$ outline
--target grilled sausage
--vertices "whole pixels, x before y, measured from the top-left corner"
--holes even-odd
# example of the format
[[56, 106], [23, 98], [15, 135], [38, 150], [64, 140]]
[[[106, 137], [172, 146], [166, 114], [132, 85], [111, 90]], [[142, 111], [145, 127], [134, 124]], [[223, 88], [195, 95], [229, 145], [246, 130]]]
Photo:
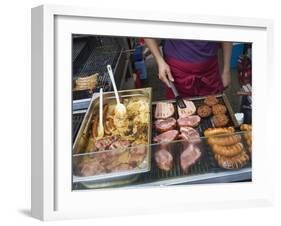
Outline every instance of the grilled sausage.
[[97, 133], [98, 119], [98, 115], [96, 115], [92, 123], [92, 137], [95, 139], [97, 137]]
[[233, 127], [224, 127], [220, 128], [209, 128], [204, 131], [204, 136], [210, 136], [222, 134], [229, 133], [233, 133], [235, 131]]
[[243, 167], [247, 162], [249, 159], [249, 157], [244, 150], [240, 154], [233, 157], [227, 157], [216, 154], [215, 153], [215, 158], [217, 161], [219, 166], [225, 169], [239, 169]]
[[213, 137], [208, 138], [208, 143], [211, 145], [222, 145], [220, 146], [224, 145], [228, 146], [229, 145], [233, 145], [241, 141], [241, 136], [239, 135], [231, 135], [227, 136]]
[[252, 125], [248, 124], [242, 124], [240, 127], [240, 128], [242, 131], [246, 131], [244, 135], [245, 138], [247, 143], [249, 152], [252, 153]]
[[242, 124], [240, 127], [241, 130], [244, 131], [251, 131], [252, 130], [252, 126], [249, 124]]
[[242, 143], [238, 142], [240, 143], [233, 144], [235, 145], [228, 146], [224, 146], [216, 145], [218, 144], [213, 145], [213, 149], [214, 153], [219, 155], [227, 157], [231, 157], [235, 156], [239, 154], [243, 151], [243, 147]]

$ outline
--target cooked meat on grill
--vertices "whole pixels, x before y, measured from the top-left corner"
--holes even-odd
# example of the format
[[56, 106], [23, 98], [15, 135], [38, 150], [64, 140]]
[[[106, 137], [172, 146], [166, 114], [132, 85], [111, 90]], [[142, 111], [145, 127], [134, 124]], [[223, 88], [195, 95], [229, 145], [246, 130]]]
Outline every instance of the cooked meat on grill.
[[74, 91], [85, 90], [90, 89], [94, 89], [96, 87], [98, 80], [98, 73], [95, 73], [97, 74], [93, 74], [85, 77], [79, 77], [75, 82], [75, 86]]
[[172, 116], [173, 116], [173, 115], [175, 111], [174, 107], [172, 103], [164, 102], [159, 102], [156, 104], [155, 117], [157, 119], [166, 119]]
[[234, 127], [226, 127], [224, 128], [209, 128], [204, 131], [204, 136], [211, 136], [223, 134], [234, 133], [235, 131]]
[[190, 115], [192, 116], [180, 117], [177, 121], [179, 127], [195, 127], [199, 125], [201, 118], [197, 115]]
[[184, 139], [190, 143], [196, 143], [200, 142], [200, 136], [198, 132], [193, 128], [189, 127], [181, 127], [180, 130], [181, 134], [179, 136]]
[[192, 115], [196, 112], [196, 108], [193, 102], [192, 101], [184, 100], [184, 102], [186, 106], [186, 108], [182, 108], [178, 107], [178, 111], [179, 117], [184, 117]]
[[226, 107], [222, 104], [217, 104], [212, 106], [212, 111], [214, 115], [221, 114], [225, 114], [227, 111]]
[[227, 125], [229, 121], [229, 117], [228, 119], [227, 115], [223, 114], [216, 114], [218, 115], [214, 115], [212, 118], [212, 122], [213, 121], [215, 127], [222, 127]]
[[171, 118], [163, 119], [159, 119], [155, 121], [155, 127], [158, 132], [163, 133], [161, 132], [166, 132], [166, 131], [174, 129], [176, 126], [176, 120], [174, 118], [170, 117]]
[[226, 146], [217, 145], [217, 144], [212, 145], [212, 149], [214, 153], [219, 155], [227, 157], [231, 157], [235, 156], [239, 154], [243, 151], [244, 151], [244, 147], [242, 143], [237, 143], [232, 145]]
[[200, 149], [195, 145], [193, 144], [186, 144], [184, 148], [184, 151], [181, 153], [180, 160], [181, 167], [183, 171], [187, 172], [190, 167], [191, 166], [197, 162], [201, 155]]
[[208, 117], [210, 116], [212, 112], [211, 108], [207, 105], [203, 104], [204, 105], [199, 106], [197, 110], [197, 113], [199, 116], [205, 118], [203, 117]]
[[226, 136], [209, 137], [208, 139], [208, 143], [211, 145], [215, 145], [226, 146], [233, 145], [241, 141], [241, 136], [239, 135], [224, 135]]
[[218, 100], [215, 96], [207, 96], [204, 101], [205, 104], [209, 106], [214, 106], [212, 105], [218, 104], [219, 101]]
[[251, 154], [252, 150], [252, 125], [248, 124], [242, 124], [240, 127], [241, 130], [244, 131], [245, 131], [244, 137], [246, 140], [247, 146], [248, 144], [248, 149]]
[[155, 153], [155, 161], [158, 167], [162, 170], [167, 171], [171, 170], [173, 163], [173, 157], [171, 153], [168, 149], [168, 145], [161, 145], [157, 151]]
[[219, 166], [225, 169], [239, 169], [246, 165], [249, 159], [249, 156], [245, 153], [247, 152], [243, 151], [241, 153], [235, 156], [231, 157], [227, 157], [216, 154], [215, 155], [215, 159], [216, 159]]
[[176, 139], [179, 133], [177, 130], [169, 130], [169, 131], [162, 133], [155, 137], [153, 139], [154, 142], [170, 142]]

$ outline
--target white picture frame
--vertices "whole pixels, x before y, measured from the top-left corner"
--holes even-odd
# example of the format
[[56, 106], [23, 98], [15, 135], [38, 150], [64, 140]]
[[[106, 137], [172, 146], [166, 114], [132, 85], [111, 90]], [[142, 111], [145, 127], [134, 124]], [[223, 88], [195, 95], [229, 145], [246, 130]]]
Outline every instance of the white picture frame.
[[[274, 91], [269, 88], [273, 83], [272, 63], [273, 53], [273, 24], [271, 20], [247, 18], [205, 16], [201, 15], [186, 15], [167, 12], [158, 12], [118, 11], [109, 8], [103, 9], [50, 5], [44, 5], [32, 9], [32, 187], [32, 196], [31, 209], [32, 216], [42, 220], [49, 220], [137, 214], [183, 211], [198, 209], [203, 209], [271, 205], [273, 198], [273, 180], [267, 172], [272, 172], [272, 156], [275, 149], [269, 141], [269, 125], [263, 122], [270, 120], [265, 109], [271, 104], [271, 100], [265, 99], [265, 92], [269, 95]], [[214, 184], [203, 185], [161, 187], [130, 189], [79, 191], [71, 191], [71, 119], [71, 52], [70, 43], [71, 33], [120, 36], [176, 38], [219, 40], [241, 42], [253, 42], [253, 125], [253, 182], [248, 183]], [[255, 139], [261, 137], [265, 139]]]

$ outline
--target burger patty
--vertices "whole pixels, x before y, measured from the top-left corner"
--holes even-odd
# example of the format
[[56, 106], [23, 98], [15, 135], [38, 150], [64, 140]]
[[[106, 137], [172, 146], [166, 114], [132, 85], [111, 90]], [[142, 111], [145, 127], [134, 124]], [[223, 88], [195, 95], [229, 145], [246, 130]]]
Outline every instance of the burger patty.
[[212, 106], [218, 104], [219, 101], [218, 100], [215, 96], [207, 96], [204, 101], [205, 104], [209, 106]]
[[222, 104], [217, 104], [212, 106], [212, 111], [214, 115], [221, 114], [225, 114], [227, 110], [225, 106]]
[[214, 122], [215, 127], [222, 127], [227, 125], [229, 121], [229, 117], [228, 119], [227, 115], [223, 114], [216, 114], [218, 115], [214, 115], [212, 118], [213, 124]]
[[204, 105], [199, 106], [197, 110], [197, 114], [201, 117], [203, 118], [206, 117], [210, 116], [212, 112], [211, 108], [207, 105], [204, 104]]

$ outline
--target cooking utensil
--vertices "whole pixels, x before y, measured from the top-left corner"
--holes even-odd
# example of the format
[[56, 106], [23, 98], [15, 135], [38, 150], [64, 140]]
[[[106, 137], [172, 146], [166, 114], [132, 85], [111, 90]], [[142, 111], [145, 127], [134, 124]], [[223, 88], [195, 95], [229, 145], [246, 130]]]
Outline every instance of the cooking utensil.
[[250, 96], [253, 94], [251, 92], [243, 91], [237, 91], [237, 95], [240, 96]]
[[97, 139], [99, 139], [103, 137], [104, 135], [103, 119], [103, 90], [101, 87], [100, 92], [99, 108], [99, 119], [98, 134]]
[[123, 115], [127, 114], [126, 113], [126, 109], [125, 105], [123, 105], [120, 101], [116, 85], [114, 77], [112, 70], [111, 65], [107, 65], [107, 69], [112, 83], [116, 99], [117, 103], [115, 110], [118, 114]]
[[181, 108], [186, 108], [186, 106], [183, 99], [179, 94], [173, 82], [172, 81], [168, 81], [170, 82], [170, 86], [175, 96], [177, 106], [179, 106]]

